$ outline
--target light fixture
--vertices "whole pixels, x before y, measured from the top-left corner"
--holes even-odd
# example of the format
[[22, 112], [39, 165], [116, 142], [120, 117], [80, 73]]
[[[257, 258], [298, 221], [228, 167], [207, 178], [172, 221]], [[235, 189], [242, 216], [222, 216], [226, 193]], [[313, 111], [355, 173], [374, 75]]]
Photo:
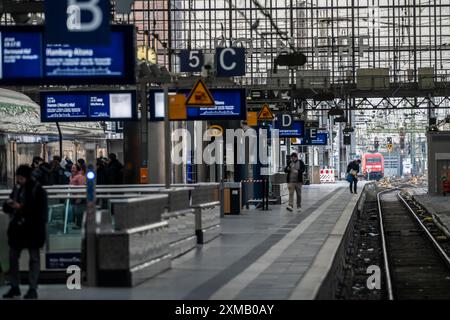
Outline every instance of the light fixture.
[[87, 179], [91, 180], [95, 179], [95, 173], [92, 171], [88, 171], [86, 175]]
[[139, 46], [137, 49], [137, 58], [140, 60], [146, 61], [152, 64], [156, 64], [157, 62], [157, 54], [155, 50], [146, 46]]

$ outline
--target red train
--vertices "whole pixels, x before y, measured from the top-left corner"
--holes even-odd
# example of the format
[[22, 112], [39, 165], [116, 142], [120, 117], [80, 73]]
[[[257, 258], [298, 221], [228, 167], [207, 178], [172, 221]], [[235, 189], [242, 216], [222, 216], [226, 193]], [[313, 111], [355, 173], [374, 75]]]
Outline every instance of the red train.
[[370, 180], [378, 180], [384, 177], [384, 158], [382, 154], [378, 153], [369, 153], [364, 155], [362, 159], [362, 173], [366, 179], [370, 178]]

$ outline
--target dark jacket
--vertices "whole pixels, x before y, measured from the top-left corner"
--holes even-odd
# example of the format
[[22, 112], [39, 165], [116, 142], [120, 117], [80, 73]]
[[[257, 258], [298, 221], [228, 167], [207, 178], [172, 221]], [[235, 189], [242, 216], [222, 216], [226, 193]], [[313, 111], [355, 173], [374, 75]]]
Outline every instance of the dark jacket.
[[[300, 165], [300, 169], [298, 172], [298, 181], [299, 183], [303, 183], [303, 173], [305, 172], [306, 168], [306, 167], [303, 161], [299, 159], [296, 161], [299, 161]], [[289, 162], [286, 167], [285, 166], [284, 172], [287, 173], [287, 181], [289, 184], [290, 180], [290, 166], [291, 162]]]
[[5, 202], [3, 206], [3, 211], [11, 215], [11, 218], [8, 229], [8, 243], [10, 247], [19, 249], [22, 248], [40, 248], [44, 245], [46, 238], [46, 226], [48, 218], [48, 210], [47, 193], [38, 182], [30, 179], [24, 187], [15, 187], [9, 198], [23, 204], [23, 208], [16, 210], [12, 208]]
[[65, 175], [65, 171], [62, 167], [58, 166], [53, 168], [52, 169], [49, 176], [49, 184], [52, 185], [65, 185], [69, 183], [69, 178]]
[[99, 166], [97, 166], [96, 175], [96, 184], [99, 185], [103, 185], [107, 184], [107, 176], [106, 174], [107, 168], [103, 165]]
[[118, 160], [114, 160], [110, 163], [109, 163], [106, 169], [106, 183], [110, 185], [115, 185], [124, 183], [123, 182], [123, 166]]
[[45, 163], [41, 163], [38, 167], [34, 168], [32, 174], [33, 178], [43, 186], [45, 185], [49, 185], [50, 181], [51, 168], [49, 164]]
[[349, 163], [347, 167], [347, 173], [350, 173], [351, 170], [356, 170], [358, 174], [360, 170], [360, 165], [355, 161], [353, 161]]

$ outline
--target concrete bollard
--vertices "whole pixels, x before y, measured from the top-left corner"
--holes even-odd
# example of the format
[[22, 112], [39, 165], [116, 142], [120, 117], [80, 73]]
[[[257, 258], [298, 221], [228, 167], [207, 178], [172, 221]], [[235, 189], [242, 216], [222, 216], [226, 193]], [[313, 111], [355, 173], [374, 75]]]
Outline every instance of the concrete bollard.
[[111, 200], [111, 210], [113, 218], [113, 224], [108, 228], [103, 224], [97, 236], [98, 285], [103, 286], [134, 286], [170, 268], [171, 262], [169, 232], [169, 225], [167, 221], [161, 221], [168, 205], [168, 195], [158, 194], [139, 198], [129, 199]]

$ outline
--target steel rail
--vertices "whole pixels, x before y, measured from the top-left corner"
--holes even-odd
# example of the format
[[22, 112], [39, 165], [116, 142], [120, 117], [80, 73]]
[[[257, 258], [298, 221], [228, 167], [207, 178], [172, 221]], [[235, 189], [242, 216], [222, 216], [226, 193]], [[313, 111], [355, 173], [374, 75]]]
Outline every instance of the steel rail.
[[450, 267], [450, 258], [442, 247], [436, 240], [423, 223], [411, 207], [404, 198], [405, 197], [402, 197], [400, 192], [398, 192], [397, 195], [398, 197], [403, 203], [419, 225], [423, 230], [429, 239], [430, 240], [440, 256], [444, 261], [449, 269]]
[[380, 232], [382, 243], [383, 259], [385, 270], [385, 275], [387, 288], [388, 298], [390, 300], [394, 300], [393, 289], [392, 285], [391, 274], [388, 257], [387, 251], [387, 247], [384, 228], [383, 222], [383, 218], [381, 206], [381, 195], [387, 193], [397, 190], [397, 188], [387, 190], [377, 193], [377, 198], [378, 210], [379, 218]]

